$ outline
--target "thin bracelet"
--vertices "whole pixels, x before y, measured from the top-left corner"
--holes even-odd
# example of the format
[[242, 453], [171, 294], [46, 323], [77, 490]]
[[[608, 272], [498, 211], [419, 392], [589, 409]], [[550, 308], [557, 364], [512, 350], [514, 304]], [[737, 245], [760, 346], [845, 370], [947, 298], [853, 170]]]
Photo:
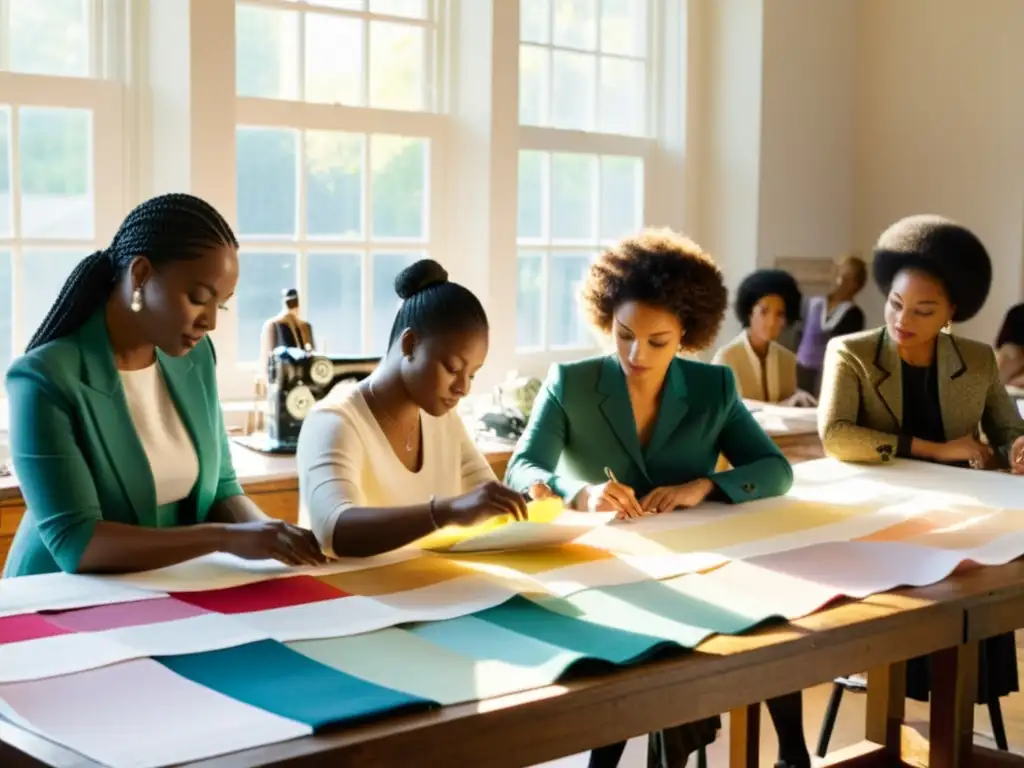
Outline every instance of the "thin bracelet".
[[436, 520], [435, 513], [435, 496], [431, 494], [429, 501], [429, 505], [428, 512], [429, 518], [434, 530], [438, 530], [439, 527]]

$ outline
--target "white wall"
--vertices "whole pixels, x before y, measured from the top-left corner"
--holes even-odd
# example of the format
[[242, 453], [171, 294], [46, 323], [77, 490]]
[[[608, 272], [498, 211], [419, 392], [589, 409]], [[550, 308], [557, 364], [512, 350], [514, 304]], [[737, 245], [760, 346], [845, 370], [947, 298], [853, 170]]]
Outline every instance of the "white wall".
[[[958, 330], [991, 342], [1007, 308], [1021, 298], [1024, 237], [1024, 49], [1020, 38], [1024, 25], [1024, 2], [1017, 0], [858, 0], [857, 81], [856, 94], [857, 138], [855, 172], [854, 230], [857, 243], [868, 246], [886, 225], [907, 214], [931, 212], [952, 217], [974, 230], [987, 246], [994, 261], [995, 283], [981, 315]], [[866, 291], [876, 309], [882, 305], [876, 290]]]

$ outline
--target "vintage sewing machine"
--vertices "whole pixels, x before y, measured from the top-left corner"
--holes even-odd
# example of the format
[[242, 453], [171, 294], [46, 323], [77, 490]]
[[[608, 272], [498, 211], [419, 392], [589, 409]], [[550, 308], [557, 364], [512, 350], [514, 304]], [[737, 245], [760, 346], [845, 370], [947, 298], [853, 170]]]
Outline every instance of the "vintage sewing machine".
[[315, 403], [325, 397], [333, 387], [343, 382], [357, 382], [369, 376], [380, 362], [381, 357], [337, 357], [324, 355], [298, 348], [281, 346], [272, 350], [267, 360], [267, 392], [268, 404], [264, 450], [279, 453], [294, 453], [303, 421]]

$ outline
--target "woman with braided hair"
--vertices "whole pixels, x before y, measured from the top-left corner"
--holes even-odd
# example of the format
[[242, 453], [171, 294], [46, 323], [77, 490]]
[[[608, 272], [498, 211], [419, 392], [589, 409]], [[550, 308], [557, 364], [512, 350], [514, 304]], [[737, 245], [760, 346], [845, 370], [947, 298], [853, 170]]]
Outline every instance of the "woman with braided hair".
[[27, 508], [6, 562], [5, 577], [62, 571], [83, 573], [124, 572], [160, 568], [220, 550], [248, 559], [275, 559], [291, 565], [315, 565], [325, 559], [310, 532], [267, 517], [242, 491], [233, 469], [217, 391], [214, 350], [208, 337], [226, 300], [233, 294], [238, 276], [238, 244], [228, 224], [208, 203], [186, 194], [169, 194], [146, 201], [130, 212], [107, 249], [92, 254], [77, 265], [22, 356], [12, 364], [5, 381], [10, 404], [12, 458]]

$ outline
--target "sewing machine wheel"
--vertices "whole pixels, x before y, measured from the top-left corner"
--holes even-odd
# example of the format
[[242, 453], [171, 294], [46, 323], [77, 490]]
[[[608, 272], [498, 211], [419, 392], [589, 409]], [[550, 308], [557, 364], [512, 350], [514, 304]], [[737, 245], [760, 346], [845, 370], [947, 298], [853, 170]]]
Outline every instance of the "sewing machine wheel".
[[309, 388], [304, 386], [299, 386], [289, 392], [286, 397], [285, 403], [285, 407], [289, 415], [296, 420], [303, 420], [317, 400]]
[[309, 376], [312, 382], [318, 385], [323, 386], [330, 384], [334, 376], [334, 365], [330, 360], [320, 357], [313, 359], [309, 371]]

